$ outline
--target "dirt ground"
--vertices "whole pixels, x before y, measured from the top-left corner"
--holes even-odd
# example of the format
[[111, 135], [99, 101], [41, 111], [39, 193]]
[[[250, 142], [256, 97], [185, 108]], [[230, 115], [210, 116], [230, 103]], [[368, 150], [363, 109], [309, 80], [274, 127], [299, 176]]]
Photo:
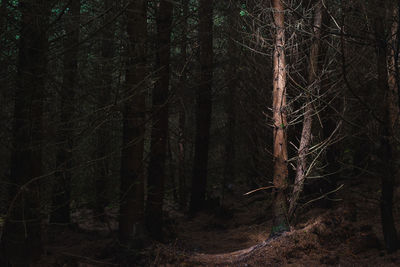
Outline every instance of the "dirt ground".
[[[118, 248], [115, 234], [117, 214], [109, 210], [107, 223], [97, 223], [87, 219], [92, 217], [90, 211], [81, 211], [74, 215], [77, 229], [68, 229], [52, 226], [47, 230], [46, 241], [46, 254], [36, 266], [77, 266], [81, 267], [102, 266], [400, 266], [400, 251], [389, 255], [383, 248], [383, 238], [381, 232], [379, 210], [379, 181], [372, 178], [363, 178], [344, 184], [335, 197], [334, 207], [330, 209], [321, 209], [311, 205], [303, 207], [290, 231], [275, 239], [267, 240], [270, 229], [271, 216], [268, 202], [263, 192], [249, 197], [243, 196], [244, 190], [236, 187], [225, 199], [225, 209], [216, 209], [201, 213], [191, 219], [173, 208], [166, 209], [166, 236], [168, 241], [164, 243], [149, 243], [143, 251], [123, 251]], [[395, 218], [399, 218], [399, 203], [395, 202]], [[400, 225], [397, 220], [398, 230]]]

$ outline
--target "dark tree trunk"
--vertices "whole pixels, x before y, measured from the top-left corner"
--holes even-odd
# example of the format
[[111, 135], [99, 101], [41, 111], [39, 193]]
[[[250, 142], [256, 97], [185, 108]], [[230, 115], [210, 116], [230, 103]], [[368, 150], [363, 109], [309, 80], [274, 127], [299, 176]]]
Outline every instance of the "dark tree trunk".
[[181, 41], [180, 45], [182, 65], [181, 66], [182, 69], [180, 79], [180, 94], [178, 100], [179, 120], [178, 153], [178, 184], [179, 182], [178, 194], [179, 202], [181, 209], [185, 209], [187, 204], [187, 191], [185, 169], [185, 136], [186, 114], [185, 104], [187, 81], [187, 49], [188, 39], [187, 41], [188, 27], [189, 0], [182, 0], [182, 20], [183, 18], [182, 26]]
[[25, 266], [40, 258], [42, 251], [40, 205], [39, 196], [39, 178], [42, 174], [42, 145], [43, 131], [42, 127], [43, 107], [43, 101], [45, 93], [45, 80], [47, 63], [48, 41], [47, 33], [50, 10], [50, 1], [20, 1], [19, 6], [21, 14], [21, 24], [19, 50], [17, 66], [17, 77], [13, 129], [12, 153], [10, 179], [13, 184], [11, 191], [12, 200], [10, 201], [1, 241], [1, 249], [9, 265], [16, 266]]
[[[9, 117], [7, 111], [7, 104], [8, 100], [6, 96], [7, 88], [7, 84], [8, 80], [3, 78], [8, 74], [7, 65], [7, 57], [0, 55], [0, 78], [2, 81], [0, 84], [0, 125], [6, 126]], [[7, 9], [10, 1], [6, 1], [2, 0], [0, 6], [0, 46], [4, 55], [8, 52], [6, 46], [8, 38], [6, 34], [8, 25], [8, 18]], [[8, 185], [10, 181], [5, 177], [1, 177], [0, 181], [3, 185], [0, 188], [0, 195], [2, 196], [0, 199], [0, 213], [2, 214], [6, 213], [6, 207], [9, 196], [8, 193]]]
[[162, 211], [164, 191], [165, 171], [165, 166], [168, 132], [168, 101], [170, 73], [170, 44], [172, 20], [173, 6], [171, 2], [166, 0], [161, 0], [158, 11], [157, 20], [156, 57], [156, 71], [159, 75], [153, 91], [153, 123], [151, 135], [151, 149], [150, 160], [148, 168], [148, 193], [146, 207], [146, 220], [147, 228], [151, 236], [158, 240], [162, 240]]
[[71, 0], [65, 28], [66, 34], [64, 45], [65, 52], [63, 61], [64, 67], [62, 89], [60, 93], [61, 102], [60, 107], [61, 112], [60, 125], [57, 136], [57, 143], [60, 144], [56, 153], [56, 163], [55, 184], [53, 189], [52, 202], [52, 210], [50, 216], [50, 223], [70, 223], [70, 208], [71, 178], [73, 139], [73, 132], [74, 126], [72, 120], [75, 108], [74, 105], [74, 99], [78, 66], [78, 49], [77, 45], [79, 41], [80, 13], [80, 0]]
[[199, 33], [200, 55], [200, 64], [201, 72], [200, 83], [197, 88], [196, 124], [195, 148], [192, 185], [191, 193], [190, 212], [193, 214], [204, 208], [204, 204], [206, 195], [207, 179], [208, 159], [210, 132], [212, 105], [212, 90], [213, 68], [213, 0], [200, 0], [199, 15]]
[[121, 197], [119, 227], [119, 239], [121, 243], [126, 245], [132, 241], [136, 240], [140, 241], [144, 236], [144, 182], [143, 163], [145, 120], [145, 88], [147, 71], [146, 60], [147, 18], [147, 0], [138, 0], [131, 3], [127, 9], [127, 30], [129, 39], [127, 71], [126, 76], [126, 92], [124, 96], [127, 99], [124, 106], [123, 115], [123, 146], [121, 162]]
[[[4, 40], [8, 38], [7, 37], [5, 33], [7, 32], [8, 21], [8, 17], [7, 10], [9, 5], [9, 1], [7, 0], [2, 0], [0, 6], [0, 44], [3, 45], [5, 44]], [[0, 62], [2, 62], [1, 60]]]
[[[342, 122], [342, 119], [337, 112], [343, 109], [343, 101], [335, 96], [335, 90], [331, 90], [330, 84], [331, 78], [329, 73], [320, 73], [320, 84], [321, 92], [326, 95], [325, 99], [334, 99], [329, 106], [328, 106], [320, 112], [320, 116], [322, 119], [323, 128], [319, 130], [325, 140], [331, 137], [333, 132], [335, 131]], [[326, 163], [326, 167], [324, 171], [325, 179], [318, 179], [314, 182], [310, 182], [311, 188], [315, 188], [315, 184], [318, 191], [323, 194], [334, 191], [336, 188], [337, 181], [340, 180], [341, 173], [340, 172], [341, 166], [339, 157], [340, 153], [343, 149], [340, 147], [340, 143], [334, 143], [326, 147], [325, 161]], [[329, 23], [333, 23], [327, 13], [325, 6], [322, 10], [322, 19], [321, 40], [324, 40], [327, 34], [324, 28], [329, 27]], [[321, 42], [320, 47], [320, 51], [319, 68], [321, 68], [322, 63], [328, 56], [327, 52], [329, 47], [326, 43]], [[324, 198], [318, 203], [321, 208], [331, 208], [334, 202], [330, 199], [335, 199], [335, 193], [331, 193], [328, 198]]]
[[6, 25], [7, 13], [6, 14], [8, 5], [9, 4], [7, 0], [3, 1], [1, 1], [0, 8], [0, 14], [2, 18], [0, 21], [0, 29], [4, 30], [4, 25]]
[[381, 217], [385, 246], [389, 253], [398, 250], [398, 238], [393, 216], [393, 194], [396, 176], [396, 164], [398, 153], [396, 148], [397, 144], [395, 140], [395, 124], [398, 124], [397, 120], [398, 116], [398, 101], [396, 81], [392, 82], [390, 87], [389, 82], [387, 60], [388, 52], [388, 45], [385, 36], [384, 27], [385, 11], [380, 2], [376, 2], [374, 7], [378, 7], [375, 19], [375, 29], [377, 48], [378, 88], [384, 96], [383, 100], [385, 104], [383, 112], [384, 116], [382, 128], [382, 134], [380, 142], [381, 146], [381, 155], [382, 163], [381, 176], [382, 174], [381, 183], [382, 189], [381, 200]]
[[224, 173], [223, 173], [221, 205], [223, 205], [225, 194], [225, 188], [228, 182], [233, 183], [235, 180], [235, 139], [236, 117], [236, 108], [235, 110], [237, 85], [238, 81], [237, 76], [237, 64], [240, 51], [236, 48], [235, 41], [237, 26], [237, 22], [239, 14], [239, 11], [236, 3], [231, 2], [229, 7], [227, 16], [228, 18], [228, 29], [227, 52], [231, 60], [228, 62], [226, 72], [227, 93], [225, 103], [225, 108], [227, 116], [226, 136], [225, 151]]
[[[96, 179], [95, 177], [96, 191], [95, 207], [94, 211], [96, 216], [102, 220], [104, 220], [104, 210], [108, 202], [107, 199], [107, 183], [109, 172], [109, 159], [108, 155], [110, 152], [111, 127], [108, 116], [106, 115], [103, 122], [98, 130], [96, 148], [96, 157], [98, 161], [96, 165]], [[114, 12], [107, 11], [115, 6], [115, 1], [111, 0], [104, 0], [104, 10], [107, 14], [104, 20], [105, 28], [103, 29], [101, 49], [101, 66], [100, 89], [98, 103], [99, 110], [106, 110], [107, 104], [110, 104], [110, 100], [112, 88], [112, 73], [113, 69], [111, 64], [114, 54], [114, 48], [113, 44], [114, 40], [114, 29], [113, 24], [109, 22], [112, 18]]]

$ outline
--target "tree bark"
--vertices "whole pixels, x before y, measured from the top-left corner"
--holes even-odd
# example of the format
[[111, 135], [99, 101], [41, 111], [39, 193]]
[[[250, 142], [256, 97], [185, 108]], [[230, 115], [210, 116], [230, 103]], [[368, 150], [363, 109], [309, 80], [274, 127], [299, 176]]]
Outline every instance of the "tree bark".
[[308, 88], [309, 92], [304, 92], [307, 96], [304, 111], [303, 125], [299, 149], [298, 150], [298, 157], [293, 191], [290, 203], [289, 211], [288, 214], [290, 219], [294, 212], [300, 195], [303, 189], [305, 178], [306, 180], [306, 173], [308, 169], [307, 162], [307, 156], [309, 152], [309, 148], [311, 143], [312, 131], [312, 117], [314, 111], [312, 101], [312, 95], [314, 95], [319, 84], [317, 80], [319, 71], [318, 60], [319, 56], [321, 32], [322, 20], [322, 2], [318, 1], [315, 5], [313, 27], [313, 41], [310, 50], [309, 61], [310, 63], [308, 71]]
[[50, 12], [50, 1], [31, 1], [19, 1], [19, 7], [21, 14], [20, 40], [17, 67], [17, 80], [16, 84], [12, 148], [10, 179], [14, 185], [11, 190], [12, 201], [10, 201], [1, 241], [1, 248], [8, 264], [15, 266], [21, 265], [25, 266], [40, 258], [42, 251], [40, 207], [39, 194], [39, 177], [43, 174], [42, 167], [42, 149], [43, 129], [42, 125], [43, 111], [43, 103], [45, 92], [45, 83], [48, 47], [48, 38], [47, 34]]
[[121, 196], [119, 226], [119, 239], [121, 243], [127, 245], [132, 242], [141, 241], [144, 237], [145, 232], [144, 221], [144, 182], [143, 163], [145, 120], [145, 78], [147, 74], [146, 57], [147, 23], [147, 0], [137, 0], [130, 3], [127, 9], [127, 31], [129, 39], [127, 68], [126, 77], [126, 95], [123, 96], [128, 99], [125, 103], [123, 113], [123, 146], [121, 162]]
[[178, 106], [179, 112], [179, 125], [178, 148], [178, 184], [179, 182], [178, 194], [179, 202], [181, 209], [185, 209], [187, 204], [187, 191], [185, 169], [185, 136], [186, 116], [185, 101], [187, 82], [187, 46], [188, 42], [187, 38], [188, 30], [189, 0], [182, 0], [182, 17], [183, 21], [182, 24], [181, 45], [180, 43], [182, 66], [182, 71], [180, 79], [180, 94]]
[[[109, 24], [114, 12], [107, 11], [115, 6], [115, 1], [111, 0], [104, 0], [104, 10], [107, 14], [104, 20], [105, 27], [102, 34], [101, 55], [101, 62], [100, 83], [101, 81], [98, 103], [98, 109], [104, 109], [109, 104], [111, 95], [113, 77], [112, 79], [113, 65], [109, 63], [112, 62], [114, 55], [114, 24]], [[102, 220], [105, 218], [104, 210], [107, 204], [107, 179], [109, 175], [109, 164], [110, 160], [107, 154], [110, 152], [111, 126], [108, 119], [105, 115], [104, 122], [100, 127], [97, 134], [96, 155], [98, 162], [96, 165], [96, 192], [95, 207], [94, 211], [96, 216]]]
[[196, 124], [195, 147], [194, 161], [190, 205], [190, 212], [193, 214], [204, 208], [205, 197], [206, 195], [207, 179], [208, 157], [212, 106], [212, 90], [213, 68], [213, 0], [200, 0], [199, 13], [199, 33], [200, 55], [200, 64], [201, 72], [200, 83], [197, 88]]
[[[398, 248], [398, 238], [393, 216], [393, 193], [397, 171], [395, 165], [398, 157], [398, 153], [396, 148], [397, 144], [395, 140], [395, 133], [398, 123], [399, 107], [398, 109], [397, 81], [392, 72], [388, 72], [388, 60], [390, 67], [394, 67], [394, 51], [388, 51], [388, 45], [385, 38], [383, 22], [385, 18], [385, 11], [377, 1], [376, 7], [379, 6], [375, 20], [375, 30], [377, 45], [377, 57], [378, 85], [384, 95], [383, 101], [385, 103], [383, 112], [384, 116], [382, 128], [381, 145], [382, 152], [381, 179], [381, 217], [385, 246], [388, 252], [395, 252]], [[393, 25], [392, 31], [396, 32], [393, 36], [393, 41], [396, 40], [397, 33], [397, 25]]]
[[65, 29], [66, 33], [66, 38], [64, 42], [64, 46], [65, 52], [63, 61], [64, 67], [62, 89], [60, 95], [61, 102], [60, 107], [61, 112], [60, 119], [60, 128], [57, 135], [58, 139], [56, 143], [60, 144], [56, 153], [56, 164], [55, 183], [53, 188], [52, 203], [52, 210], [50, 216], [50, 223], [63, 223], [67, 224], [71, 222], [70, 213], [71, 174], [72, 162], [72, 158], [74, 127], [72, 120], [75, 108], [74, 101], [77, 74], [78, 70], [78, 47], [76, 46], [79, 42], [80, 18], [80, 0], [72, 0], [70, 3]]
[[0, 40], [0, 44], [2, 45], [4, 44], [4, 40], [8, 38], [7, 37], [5, 33], [7, 32], [8, 22], [8, 16], [7, 11], [9, 4], [9, 0], [2, 0], [0, 4], [0, 28], [1, 36], [0, 34], [1, 39]]
[[286, 129], [287, 125], [286, 112], [286, 73], [285, 50], [285, 18], [284, 14], [285, 10], [283, 5], [282, 0], [272, 0], [273, 14], [275, 29], [275, 38], [273, 60], [274, 71], [273, 78], [273, 146], [274, 168], [274, 174], [273, 178], [274, 190], [273, 217], [273, 224], [270, 236], [272, 237], [281, 234], [289, 229], [289, 225], [287, 217], [287, 199], [286, 192], [288, 184], [288, 171], [287, 162], [288, 158], [287, 149], [287, 140]]
[[147, 228], [151, 236], [158, 240], [162, 240], [163, 236], [162, 231], [162, 218], [163, 214], [162, 210], [164, 193], [165, 171], [165, 166], [168, 132], [168, 102], [170, 74], [170, 47], [173, 6], [171, 2], [167, 0], [161, 0], [159, 7], [157, 19], [156, 60], [156, 70], [160, 74], [156, 82], [153, 92], [153, 125], [151, 135], [151, 151], [148, 169], [148, 193], [146, 207], [146, 220]]
[[239, 52], [235, 44], [235, 40], [237, 28], [237, 22], [239, 14], [239, 10], [236, 3], [231, 2], [229, 7], [227, 16], [228, 26], [227, 52], [231, 59], [227, 66], [226, 72], [227, 94], [225, 104], [225, 109], [227, 117], [226, 136], [224, 169], [222, 187], [221, 205], [223, 205], [225, 194], [225, 188], [228, 181], [234, 182], [235, 178], [235, 144], [236, 112], [235, 105], [236, 101], [237, 81], [238, 83], [237, 74], [237, 64], [240, 51]]
[[[8, 38], [6, 34], [8, 25], [8, 16], [7, 12], [9, 4], [9, 0], [2, 0], [0, 6], [0, 46], [2, 49], [4, 54], [8, 53], [6, 46]], [[6, 93], [7, 83], [3, 80], [0, 84], [0, 124], [4, 127], [7, 123], [9, 117], [6, 108], [8, 100], [6, 97]], [[10, 182], [7, 177], [1, 177], [0, 181], [3, 185], [0, 188], [0, 195], [3, 195], [0, 199], [0, 213], [5, 214], [8, 207], [6, 207], [8, 200], [9, 196], [8, 194], [9, 192], [7, 184]], [[8, 63], [6, 57], [2, 56], [0, 58], [0, 78], [6, 76]]]

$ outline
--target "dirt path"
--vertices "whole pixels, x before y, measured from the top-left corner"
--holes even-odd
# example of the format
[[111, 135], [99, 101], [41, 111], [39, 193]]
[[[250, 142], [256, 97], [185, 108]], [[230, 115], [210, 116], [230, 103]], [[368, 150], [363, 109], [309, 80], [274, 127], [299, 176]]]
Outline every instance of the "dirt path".
[[[180, 246], [195, 253], [216, 254], [230, 253], [236, 251], [247, 249], [261, 243], [267, 239], [270, 227], [269, 220], [271, 217], [270, 210], [264, 198], [259, 198], [258, 201], [253, 201], [249, 198], [244, 197], [242, 191], [228, 196], [225, 200], [225, 208], [205, 211], [198, 214], [194, 218], [189, 219], [183, 215], [177, 217], [173, 222], [174, 226], [172, 230], [175, 234], [174, 238]], [[251, 204], [247, 203], [251, 200]]]
[[[257, 214], [257, 210], [265, 208], [261, 203], [256, 203], [249, 209], [239, 209], [228, 225], [228, 230], [215, 232], [214, 239], [205, 237], [211, 234], [203, 229], [191, 236], [190, 228], [195, 226], [188, 224], [181, 237], [195, 244], [207, 245], [206, 249], [188, 255], [186, 259], [188, 266], [375, 266], [400, 266], [400, 252], [388, 255], [384, 249], [379, 216], [379, 203], [375, 188], [379, 188], [376, 179], [368, 178], [362, 181], [363, 185], [355, 181], [351, 184], [346, 184], [343, 189], [336, 197], [343, 200], [338, 202], [329, 210], [311, 208], [301, 214], [291, 231], [276, 239], [267, 241], [269, 225], [268, 214]], [[399, 210], [395, 208], [395, 218], [400, 218]], [[203, 218], [196, 223], [210, 224]], [[235, 245], [227, 245], [228, 241], [236, 242]], [[235, 227], [235, 221], [242, 226]], [[263, 223], [260, 216], [264, 216], [265, 220]], [[396, 226], [400, 229], [399, 219]], [[208, 244], [204, 239], [211, 240]]]
[[[232, 195], [227, 201], [225, 210], [210, 210], [200, 213], [194, 218], [190, 219], [176, 210], [166, 211], [166, 235], [169, 241], [163, 244], [154, 243], [142, 251], [122, 251], [115, 241], [116, 216], [110, 216], [110, 224], [98, 225], [85, 219], [79, 226], [80, 231], [70, 230], [49, 232], [47, 256], [38, 266], [78, 266], [82, 267], [105, 266], [256, 266], [400, 266], [400, 252], [388, 255], [383, 248], [379, 212], [379, 201], [374, 197], [377, 181], [364, 179], [365, 187], [356, 183], [357, 191], [351, 185], [346, 185], [336, 197], [342, 200], [329, 210], [312, 207], [301, 212], [290, 232], [272, 240], [267, 240], [270, 227], [271, 217], [268, 200], [264, 198], [247, 199], [242, 197], [241, 192]], [[92, 215], [80, 212], [78, 218], [87, 218]], [[395, 217], [400, 218], [399, 209], [395, 209]], [[400, 220], [396, 223], [400, 230]]]

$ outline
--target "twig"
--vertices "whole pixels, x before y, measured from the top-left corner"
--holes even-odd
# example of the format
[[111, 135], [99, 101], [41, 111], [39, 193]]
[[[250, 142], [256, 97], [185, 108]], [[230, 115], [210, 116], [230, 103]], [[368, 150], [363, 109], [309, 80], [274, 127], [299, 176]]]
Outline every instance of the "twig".
[[268, 187], [264, 187], [258, 188], [254, 190], [248, 192], [244, 194], [243, 195], [245, 196], [261, 190], [266, 190], [271, 188], [275, 188], [275, 186], [266, 186]]
[[331, 194], [336, 192], [341, 189], [344, 185], [345, 184], [341, 184], [339, 187], [331, 191], [326, 193], [319, 197], [311, 200], [307, 202], [304, 204], [302, 205], [305, 206], [311, 203], [324, 198], [325, 197], [326, 197]]

